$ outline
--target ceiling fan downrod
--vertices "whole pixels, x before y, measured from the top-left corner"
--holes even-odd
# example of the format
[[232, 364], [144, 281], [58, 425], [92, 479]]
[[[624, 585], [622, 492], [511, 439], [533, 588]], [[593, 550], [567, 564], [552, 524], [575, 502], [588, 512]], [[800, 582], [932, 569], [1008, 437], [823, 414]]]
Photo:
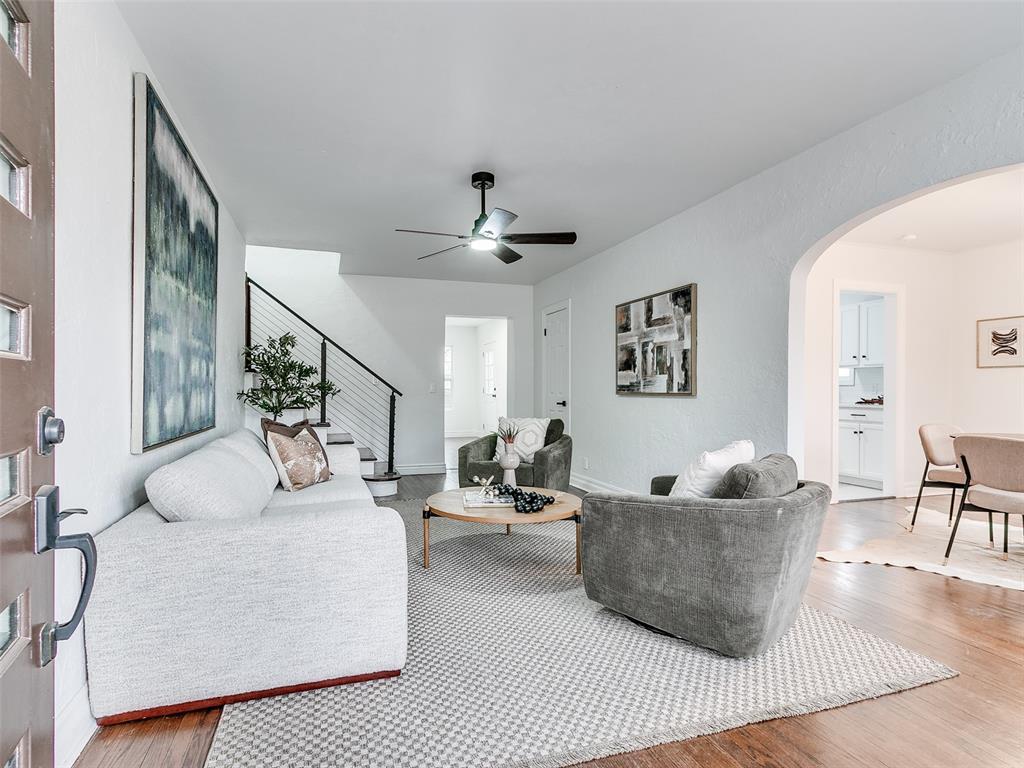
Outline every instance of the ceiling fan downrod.
[[472, 174], [471, 179], [471, 183], [472, 187], [480, 190], [481, 210], [480, 215], [475, 221], [472, 233], [476, 235], [487, 218], [486, 201], [486, 191], [494, 186], [495, 179], [493, 172], [483, 171], [477, 171]]

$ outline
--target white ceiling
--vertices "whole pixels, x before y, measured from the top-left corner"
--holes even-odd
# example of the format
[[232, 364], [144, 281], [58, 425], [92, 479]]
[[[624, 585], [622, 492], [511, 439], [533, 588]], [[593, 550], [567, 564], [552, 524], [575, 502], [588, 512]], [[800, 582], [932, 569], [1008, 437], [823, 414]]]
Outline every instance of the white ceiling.
[[1024, 166], [957, 184], [923, 195], [880, 214], [854, 229], [842, 240], [925, 250], [958, 252], [1024, 238]]
[[[446, 3], [122, 2], [120, 6], [213, 183], [250, 243], [341, 252], [344, 272], [533, 284], [843, 130], [974, 67], [1022, 42], [1024, 7], [1019, 3], [636, 3]], [[510, 231], [577, 230], [576, 246], [521, 246], [525, 259], [511, 266], [469, 249], [420, 262], [415, 258], [450, 242], [442, 238], [393, 233], [395, 227], [467, 232], [479, 211], [478, 195], [469, 185], [470, 172], [493, 169], [498, 182], [487, 201], [520, 214]]]

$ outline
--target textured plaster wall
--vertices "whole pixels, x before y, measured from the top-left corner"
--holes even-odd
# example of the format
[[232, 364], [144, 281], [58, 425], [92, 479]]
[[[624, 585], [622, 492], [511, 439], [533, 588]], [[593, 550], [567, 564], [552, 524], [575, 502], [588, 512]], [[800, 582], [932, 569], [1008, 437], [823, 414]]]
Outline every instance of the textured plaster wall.
[[[923, 189], [971, 174], [1024, 160], [1024, 60], [1019, 49], [820, 144], [624, 242], [540, 283], [535, 290], [535, 308], [571, 297], [573, 303], [571, 404], [575, 445], [574, 474], [583, 486], [646, 489], [651, 475], [677, 471], [701, 451], [741, 438], [752, 438], [759, 453], [788, 449], [803, 462], [802, 299], [792, 306], [794, 341], [790, 344], [790, 280], [802, 286], [811, 263], [829, 244], [875, 212]], [[614, 391], [613, 308], [617, 303], [691, 281], [698, 284], [696, 398], [617, 396]], [[535, 344], [536, 368], [541, 371], [540, 340]], [[584, 457], [590, 460], [590, 470], [582, 470]], [[538, 374], [536, 401], [542, 401]]]

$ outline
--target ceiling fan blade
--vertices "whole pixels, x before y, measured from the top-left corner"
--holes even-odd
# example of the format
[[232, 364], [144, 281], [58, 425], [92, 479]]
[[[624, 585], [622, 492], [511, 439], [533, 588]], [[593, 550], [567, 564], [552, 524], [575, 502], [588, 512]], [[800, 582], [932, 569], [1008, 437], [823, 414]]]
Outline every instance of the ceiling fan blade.
[[417, 230], [407, 229], [396, 229], [395, 232], [415, 233], [459, 238], [460, 239], [469, 239], [469, 236], [456, 234]]
[[512, 244], [554, 244], [571, 245], [576, 242], [577, 236], [575, 232], [554, 232], [550, 233], [511, 233], [500, 236], [501, 242]]
[[505, 245], [499, 242], [493, 251], [493, 254], [505, 264], [511, 264], [523, 258], [523, 256], [517, 252], [509, 248]]
[[462, 243], [422, 256], [417, 258], [417, 260], [421, 260], [440, 254], [453, 250], [461, 248], [466, 247], [466, 244]]
[[495, 239], [502, 235], [505, 229], [518, 218], [517, 214], [495, 207], [491, 212], [480, 228], [477, 234], [484, 237]]

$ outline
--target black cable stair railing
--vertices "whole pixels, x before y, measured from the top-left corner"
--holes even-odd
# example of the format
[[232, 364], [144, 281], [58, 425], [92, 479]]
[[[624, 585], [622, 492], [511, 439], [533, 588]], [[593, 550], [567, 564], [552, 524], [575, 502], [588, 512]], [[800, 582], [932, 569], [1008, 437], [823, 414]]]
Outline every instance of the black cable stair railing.
[[320, 402], [319, 426], [332, 425], [342, 427], [358, 443], [372, 451], [375, 457], [387, 454], [387, 477], [396, 475], [394, 458], [396, 401], [403, 393], [257, 282], [246, 276], [246, 294], [245, 343], [248, 348], [269, 338], [277, 338], [286, 333], [292, 333], [298, 341], [294, 351], [296, 357], [319, 368], [321, 381], [333, 380], [341, 389], [341, 393], [330, 399], [325, 398]]

